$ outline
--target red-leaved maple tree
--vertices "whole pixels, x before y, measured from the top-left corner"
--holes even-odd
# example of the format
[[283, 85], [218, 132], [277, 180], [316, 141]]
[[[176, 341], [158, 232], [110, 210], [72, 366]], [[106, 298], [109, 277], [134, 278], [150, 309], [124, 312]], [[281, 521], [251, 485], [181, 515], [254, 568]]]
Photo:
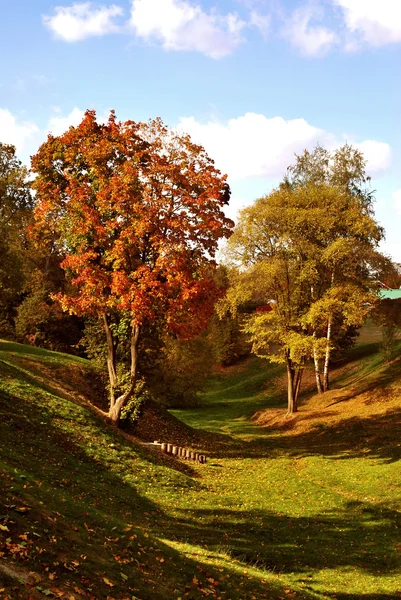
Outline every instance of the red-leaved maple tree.
[[[230, 236], [233, 223], [223, 215], [223, 206], [228, 203], [230, 192], [226, 181], [202, 147], [192, 143], [189, 137], [170, 130], [158, 119], [146, 123], [118, 122], [113, 111], [106, 125], [97, 123], [95, 111], [87, 111], [81, 124], [56, 137], [51, 135], [32, 159], [32, 170], [35, 175], [36, 205], [33, 235], [40, 240], [56, 237], [65, 254], [63, 265], [72, 284], [70, 293], [57, 296], [64, 309], [80, 315], [96, 315], [102, 320], [106, 334], [108, 354], [107, 360], [110, 385], [109, 418], [117, 424], [123, 407], [133, 394], [137, 377], [139, 340], [144, 325], [158, 319], [177, 336], [190, 337], [200, 332], [208, 323], [218, 291], [214, 282], [215, 254], [219, 238]], [[131, 364], [127, 384], [121, 393], [117, 391], [116, 345], [110, 319], [116, 311], [128, 318], [130, 329]]]

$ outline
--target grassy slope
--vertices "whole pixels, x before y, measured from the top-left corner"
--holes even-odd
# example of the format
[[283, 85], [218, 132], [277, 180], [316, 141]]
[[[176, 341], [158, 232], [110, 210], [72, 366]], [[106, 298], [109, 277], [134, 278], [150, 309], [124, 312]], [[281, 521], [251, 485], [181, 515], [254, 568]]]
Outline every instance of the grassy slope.
[[131, 598], [167, 600], [182, 598], [277, 598], [285, 596], [281, 582], [262, 583], [259, 578], [244, 572], [244, 566], [218, 554], [208, 528], [203, 531], [197, 504], [206, 502], [211, 515], [215, 494], [207, 473], [214, 473], [213, 465], [191, 466], [166, 458], [139, 445], [135, 441], [108, 427], [86, 400], [92, 396], [93, 372], [86, 361], [69, 356], [0, 341], [0, 599], [57, 597], [70, 599], [89, 598]]
[[[388, 599], [400, 597], [401, 537], [399, 460], [401, 455], [400, 436], [401, 363], [382, 366], [374, 345], [359, 345], [348, 364], [339, 367], [334, 388], [324, 399], [306, 396], [297, 419], [283, 419], [283, 395], [280, 369], [255, 360], [223, 373], [212, 382], [200, 408], [176, 413], [190, 425], [213, 432], [204, 448], [212, 457], [205, 466], [188, 466], [148, 451], [130, 439], [108, 428], [86, 402], [91, 396], [90, 366], [83, 360], [5, 342], [0, 344], [0, 441], [0, 591], [0, 599], [57, 597], [66, 598], [194, 599], [207, 597], [231, 600], [287, 598]], [[249, 419], [258, 410], [257, 422]]]
[[[220, 514], [220, 529], [226, 537], [226, 552], [231, 557], [280, 575], [291, 589], [306, 590], [318, 598], [357, 599], [401, 598], [401, 483], [400, 470], [401, 448], [401, 359], [390, 365], [382, 365], [373, 331], [367, 331], [345, 364], [339, 364], [333, 379], [333, 390], [321, 397], [308, 393], [304, 395], [299, 414], [293, 418], [286, 418], [283, 411], [284, 381], [277, 368], [270, 368], [266, 377], [266, 365], [256, 360], [217, 378], [204, 397], [203, 405], [199, 410], [177, 412], [188, 424], [231, 435], [231, 443], [215, 447], [222, 468], [214, 475], [216, 498], [213, 518], [206, 516], [211, 522]], [[263, 405], [268, 409], [259, 411], [252, 422], [251, 415]], [[306, 388], [314, 383], [311, 376], [306, 379]]]

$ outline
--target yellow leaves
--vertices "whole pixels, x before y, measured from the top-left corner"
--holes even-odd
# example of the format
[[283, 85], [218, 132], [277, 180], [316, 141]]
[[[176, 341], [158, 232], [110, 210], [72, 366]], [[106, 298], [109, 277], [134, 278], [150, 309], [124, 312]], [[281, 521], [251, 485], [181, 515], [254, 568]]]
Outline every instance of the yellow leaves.
[[123, 564], [128, 564], [133, 561], [132, 560], [131, 558], [122, 558], [122, 557], [118, 555], [114, 555], [114, 558], [118, 563]]
[[[25, 514], [31, 510], [29, 507], [23, 506], [18, 506], [20, 507], [15, 507], [14, 510], [19, 513], [24, 514]], [[26, 487], [25, 485], [24, 487]]]
[[110, 587], [114, 587], [114, 585], [108, 578], [104, 577], [103, 578], [104, 583]]
[[85, 596], [85, 591], [77, 586], [74, 586], [74, 591], [78, 594], [83, 595], [81, 596]]
[[8, 527], [5, 525], [0, 524], [0, 529], [1, 531], [5, 531], [9, 532], [10, 531]]

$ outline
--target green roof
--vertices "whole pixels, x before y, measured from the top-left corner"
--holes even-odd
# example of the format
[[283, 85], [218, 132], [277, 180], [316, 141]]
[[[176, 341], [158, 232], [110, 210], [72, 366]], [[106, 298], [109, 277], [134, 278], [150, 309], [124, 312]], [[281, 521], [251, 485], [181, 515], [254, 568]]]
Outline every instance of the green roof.
[[379, 297], [382, 299], [392, 300], [401, 299], [401, 288], [399, 289], [381, 289], [379, 293]]

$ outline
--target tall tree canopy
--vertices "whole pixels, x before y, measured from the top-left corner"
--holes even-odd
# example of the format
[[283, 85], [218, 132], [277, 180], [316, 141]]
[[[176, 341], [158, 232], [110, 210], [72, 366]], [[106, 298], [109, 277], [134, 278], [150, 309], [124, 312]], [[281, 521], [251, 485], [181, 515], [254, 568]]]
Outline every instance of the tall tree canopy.
[[[233, 271], [232, 285], [227, 300], [234, 306], [253, 300], [262, 305], [270, 303], [274, 310], [266, 313], [253, 313], [245, 327], [251, 338], [255, 352], [272, 360], [286, 363], [288, 375], [288, 412], [295, 412], [303, 368], [307, 360], [314, 358], [318, 390], [328, 389], [328, 366], [331, 352], [335, 346], [334, 327], [339, 331], [361, 325], [375, 296], [377, 273], [382, 261], [376, 247], [384, 233], [372, 217], [371, 194], [358, 185], [366, 180], [359, 154], [355, 157], [351, 148], [347, 146], [335, 153], [341, 166], [336, 170], [336, 161], [319, 146], [314, 153], [306, 153], [298, 159], [281, 186], [242, 212], [236, 230], [229, 243], [229, 254], [239, 269]], [[345, 176], [344, 172], [357, 173], [354, 180]], [[323, 384], [321, 380], [320, 360], [323, 360]]]
[[[281, 187], [289, 187], [295, 191], [312, 185], [319, 186], [330, 186], [351, 198], [353, 202], [340, 202], [334, 215], [336, 220], [329, 227], [330, 231], [325, 241], [327, 247], [322, 264], [322, 281], [320, 292], [313, 291], [313, 297], [316, 302], [309, 313], [310, 323], [313, 327], [314, 335], [325, 332], [325, 348], [323, 358], [315, 347], [314, 356], [317, 388], [319, 393], [329, 389], [329, 370], [331, 350], [345, 341], [350, 332], [355, 332], [355, 328], [361, 326], [371, 304], [376, 299], [373, 295], [363, 301], [363, 293], [374, 290], [377, 286], [377, 279], [390, 270], [389, 260], [375, 250], [379, 241], [384, 237], [384, 230], [374, 222], [374, 192], [371, 187], [371, 179], [366, 170], [366, 162], [362, 153], [351, 145], [347, 144], [331, 152], [318, 145], [311, 152], [306, 150], [301, 155], [297, 155], [295, 163], [288, 168]], [[363, 292], [359, 302], [354, 306], [354, 317], [350, 320], [352, 291], [343, 284], [355, 283], [354, 292]], [[333, 209], [328, 206], [328, 210], [333, 214]], [[344, 318], [344, 314], [348, 314], [348, 318]]]
[[24, 231], [28, 221], [32, 207], [32, 200], [27, 170], [17, 158], [14, 146], [0, 143], [0, 329], [5, 333], [12, 332], [16, 306], [20, 300], [20, 296], [24, 286], [24, 272], [21, 253], [24, 247]]
[[[175, 336], [190, 337], [206, 327], [218, 291], [213, 277], [218, 239], [229, 236], [233, 223], [224, 217], [223, 206], [228, 203], [230, 191], [226, 181], [202, 148], [192, 143], [189, 137], [167, 129], [159, 119], [145, 123], [118, 122], [112, 112], [107, 124], [98, 124], [94, 111], [87, 111], [81, 124], [58, 137], [49, 136], [32, 160], [37, 200], [33, 233], [40, 240], [56, 237], [66, 256], [62, 264], [73, 284], [71, 293], [60, 294], [59, 299], [64, 309], [78, 314], [97, 315], [102, 319], [108, 343], [108, 368], [110, 384], [110, 419], [117, 424], [121, 410], [133, 393], [137, 375], [138, 347], [141, 330], [146, 323], [160, 319]], [[131, 368], [123, 386], [116, 366], [116, 344], [112, 317], [116, 315], [125, 320], [130, 331], [131, 347]]]

